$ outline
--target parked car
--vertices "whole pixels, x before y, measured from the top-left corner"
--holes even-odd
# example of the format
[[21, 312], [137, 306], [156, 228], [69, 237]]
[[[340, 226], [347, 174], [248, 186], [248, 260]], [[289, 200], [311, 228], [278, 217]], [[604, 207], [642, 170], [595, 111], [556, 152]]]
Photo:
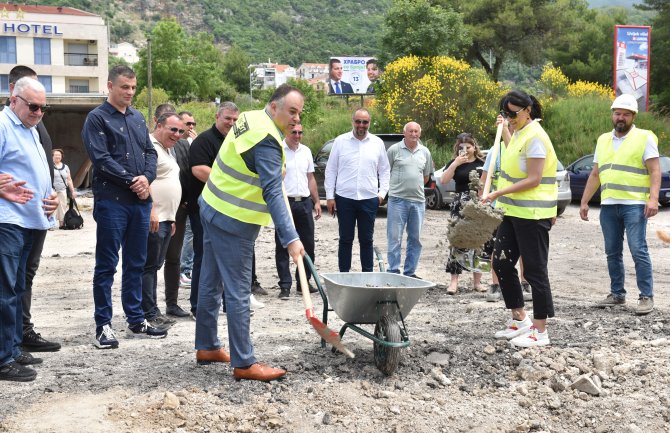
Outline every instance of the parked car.
[[[593, 167], [593, 153], [580, 158], [568, 166], [567, 169], [570, 175], [572, 195], [571, 196], [572, 200], [580, 202], [590, 173]], [[659, 195], [659, 203], [667, 206], [670, 202], [670, 158], [662, 155], [659, 159], [661, 174], [661, 185]], [[591, 199], [589, 203], [600, 203], [600, 187]]]
[[[439, 209], [451, 203], [455, 196], [455, 183], [453, 179], [446, 184], [441, 184], [440, 179], [446, 166], [434, 172], [425, 188], [426, 200], [428, 209]], [[559, 160], [558, 162], [556, 177], [558, 188], [557, 216], [559, 216], [564, 212], [572, 197], [571, 190], [571, 177]], [[481, 152], [486, 156], [488, 149]]]
[[[316, 154], [314, 160], [315, 178], [317, 183], [320, 199], [325, 200], [326, 196], [324, 184], [325, 174], [325, 170], [328, 160], [334, 142], [334, 138], [326, 142]], [[388, 133], [386, 134], [374, 134], [383, 140], [386, 149], [387, 149], [404, 138], [403, 134]]]

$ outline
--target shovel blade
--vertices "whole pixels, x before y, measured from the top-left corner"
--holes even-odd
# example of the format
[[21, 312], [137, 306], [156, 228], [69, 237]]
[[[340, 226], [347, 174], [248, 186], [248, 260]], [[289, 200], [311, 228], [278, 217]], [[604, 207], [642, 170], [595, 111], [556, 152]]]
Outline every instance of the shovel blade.
[[354, 355], [342, 342], [339, 334], [329, 328], [320, 320], [315, 316], [313, 310], [307, 310], [306, 315], [309, 322], [323, 340], [332, 346], [336, 349], [350, 358], [354, 358]]

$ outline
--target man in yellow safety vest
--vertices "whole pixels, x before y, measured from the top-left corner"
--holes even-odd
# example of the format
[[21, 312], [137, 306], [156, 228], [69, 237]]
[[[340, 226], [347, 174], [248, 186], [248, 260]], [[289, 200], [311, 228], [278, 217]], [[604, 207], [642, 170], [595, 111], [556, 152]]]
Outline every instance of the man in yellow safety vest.
[[583, 220], [588, 220], [588, 203], [600, 185], [601, 192], [600, 222], [604, 238], [608, 269], [611, 281], [610, 294], [597, 306], [606, 307], [624, 304], [626, 292], [624, 285], [623, 240], [625, 232], [635, 265], [639, 299], [635, 314], [642, 315], [650, 313], [653, 309], [653, 290], [652, 267], [646, 241], [647, 219], [658, 213], [658, 201], [661, 178], [657, 137], [653, 132], [637, 128], [634, 123], [638, 108], [637, 100], [633, 95], [623, 94], [615, 99], [611, 107], [614, 130], [598, 137], [592, 172], [589, 177], [581, 200], [580, 215]]
[[[277, 88], [264, 110], [242, 112], [226, 137], [220, 149], [199, 201], [201, 222], [203, 227], [203, 255], [196, 315], [196, 358], [199, 364], [214, 362], [231, 362], [235, 379], [270, 381], [283, 376], [287, 371], [258, 363], [255, 357], [249, 331], [250, 319], [249, 306], [251, 290], [253, 247], [261, 227], [273, 221], [280, 241], [294, 261], [301, 260], [305, 253], [284, 201], [282, 189], [282, 168], [284, 163], [283, 138], [299, 122], [305, 98], [300, 90], [287, 84]], [[221, 307], [222, 289], [225, 293], [230, 355], [224, 351], [217, 335], [217, 318]]]

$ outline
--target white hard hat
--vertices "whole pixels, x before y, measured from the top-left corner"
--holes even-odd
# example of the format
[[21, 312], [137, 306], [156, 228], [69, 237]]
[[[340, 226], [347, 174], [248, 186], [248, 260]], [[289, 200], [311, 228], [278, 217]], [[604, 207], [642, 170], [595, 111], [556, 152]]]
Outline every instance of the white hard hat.
[[636, 113], [638, 112], [638, 104], [636, 99], [633, 95], [629, 94], [622, 94], [616, 98], [611, 105], [611, 109], [624, 109]]

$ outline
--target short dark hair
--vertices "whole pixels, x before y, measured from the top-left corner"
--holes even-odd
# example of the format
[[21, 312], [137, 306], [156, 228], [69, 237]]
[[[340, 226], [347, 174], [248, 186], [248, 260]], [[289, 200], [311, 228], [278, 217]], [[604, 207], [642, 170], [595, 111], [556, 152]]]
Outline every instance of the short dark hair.
[[37, 76], [36, 72], [31, 68], [27, 66], [21, 65], [17, 65], [10, 70], [8, 77], [8, 84], [14, 84], [20, 79], [26, 77], [32, 77]]
[[59, 148], [56, 148], [52, 149], [52, 157], [54, 153], [58, 152], [60, 153], [62, 158], [64, 158], [64, 153], [63, 149]]
[[168, 103], [164, 103], [157, 106], [155, 110], [154, 117], [158, 119], [160, 117], [165, 113], [176, 113], [176, 109], [173, 105]]
[[378, 64], [378, 63], [377, 59], [373, 58], [369, 59], [366, 63], [366, 67], [371, 64], [379, 65]]
[[157, 118], [156, 123], [157, 124], [159, 124], [164, 125], [169, 118], [174, 117], [175, 117], [181, 120], [181, 118], [176, 112], [172, 111], [168, 111], [163, 113]]
[[192, 112], [186, 111], [182, 111], [177, 114], [180, 116], [180, 117], [184, 115], [186, 115], [192, 117], [193, 117], [193, 116]]
[[135, 78], [136, 76], [135, 72], [130, 67], [123, 65], [117, 65], [110, 70], [108, 76], [108, 81], [114, 83], [119, 76], [123, 76], [127, 78]]
[[341, 63], [341, 60], [336, 58], [331, 58], [329, 62], [329, 70], [332, 69], [333, 64], [336, 63]]
[[304, 96], [303, 92], [299, 88], [292, 86], [288, 84], [283, 84], [278, 87], [272, 95], [268, 103], [269, 104], [273, 102], [279, 102], [283, 100], [289, 93], [294, 92], [298, 92], [303, 98]]

